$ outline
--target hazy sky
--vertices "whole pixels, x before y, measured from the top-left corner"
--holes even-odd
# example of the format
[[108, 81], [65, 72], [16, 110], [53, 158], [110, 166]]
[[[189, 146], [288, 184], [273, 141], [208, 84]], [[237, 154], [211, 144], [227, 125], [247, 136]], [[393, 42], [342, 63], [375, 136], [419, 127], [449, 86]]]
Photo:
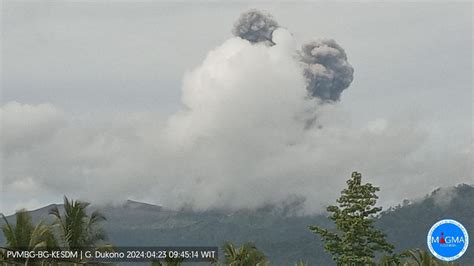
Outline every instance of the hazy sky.
[[[63, 194], [95, 201], [136, 199], [176, 207], [193, 203], [198, 209], [257, 207], [303, 197], [308, 212], [318, 211], [338, 194], [352, 170], [361, 170], [368, 180], [382, 187], [381, 198], [384, 205], [397, 204], [405, 198], [418, 198], [436, 187], [474, 182], [472, 171], [472, 3], [232, 3], [96, 2], [18, 2], [4, 1], [2, 9], [2, 60], [1, 79], [2, 150], [0, 211], [8, 214], [21, 207], [32, 208], [60, 201]], [[304, 92], [297, 64], [292, 61], [292, 55], [302, 44], [314, 38], [332, 38], [343, 47], [354, 70], [354, 81], [336, 104], [322, 105], [303, 100]], [[242, 12], [256, 7], [271, 13], [283, 28], [279, 42], [274, 48], [257, 47], [237, 40], [231, 34], [232, 26]], [[301, 130], [294, 116], [311, 107], [323, 129]]]

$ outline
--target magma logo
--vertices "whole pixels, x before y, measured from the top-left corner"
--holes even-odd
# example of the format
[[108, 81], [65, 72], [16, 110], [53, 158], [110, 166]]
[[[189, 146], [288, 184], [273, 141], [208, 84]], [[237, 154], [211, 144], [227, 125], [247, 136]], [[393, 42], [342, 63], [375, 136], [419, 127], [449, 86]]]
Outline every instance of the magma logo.
[[455, 260], [459, 258], [464, 254], [467, 249], [469, 242], [469, 238], [468, 234], [466, 230], [462, 224], [454, 220], [448, 219], [444, 219], [434, 224], [431, 228], [428, 234], [427, 238], [427, 242], [430, 252], [437, 258], [444, 261], [451, 261]]

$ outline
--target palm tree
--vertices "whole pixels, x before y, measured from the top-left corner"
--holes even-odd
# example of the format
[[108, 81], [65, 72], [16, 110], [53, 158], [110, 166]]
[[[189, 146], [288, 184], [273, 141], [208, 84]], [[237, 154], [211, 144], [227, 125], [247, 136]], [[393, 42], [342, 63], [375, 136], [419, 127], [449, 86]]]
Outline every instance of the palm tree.
[[417, 249], [412, 249], [405, 252], [401, 255], [408, 258], [408, 259], [409, 260], [402, 265], [413, 266], [444, 266], [455, 265], [455, 264], [448, 262], [444, 262], [440, 261], [433, 257], [430, 253], [425, 250]]
[[225, 260], [224, 264], [231, 266], [265, 266], [270, 265], [266, 258], [264, 254], [256, 248], [254, 244], [248, 243], [243, 244], [240, 248], [236, 248], [231, 242], [227, 242], [223, 247], [224, 250]]
[[56, 241], [50, 227], [46, 224], [40, 221], [35, 227], [32, 222], [30, 214], [25, 210], [16, 211], [15, 218], [16, 216], [16, 222], [15, 226], [11, 225], [3, 214], [1, 215], [4, 222], [2, 230], [6, 240], [6, 247], [12, 249], [34, 250], [56, 247], [57, 245]]
[[57, 242], [52, 231], [50, 226], [40, 221], [35, 227], [32, 222], [31, 215], [25, 210], [16, 211], [15, 218], [16, 216], [16, 223], [14, 226], [10, 224], [4, 215], [1, 215], [4, 222], [2, 230], [6, 240], [6, 248], [11, 249], [33, 251], [37, 250], [57, 247]]
[[5, 224], [2, 228], [3, 233], [6, 239], [7, 247], [12, 248], [27, 248], [29, 245], [32, 229], [33, 231], [33, 225], [31, 221], [31, 217], [24, 209], [16, 212], [15, 217], [16, 215], [16, 226], [11, 225], [3, 214], [2, 215], [3, 221], [4, 219]]
[[55, 205], [48, 213], [54, 216], [55, 220], [53, 224], [59, 228], [59, 234], [65, 248], [72, 250], [92, 248], [103, 248], [104, 246], [98, 246], [100, 242], [106, 240], [106, 235], [104, 230], [99, 225], [99, 223], [107, 219], [97, 210], [88, 215], [86, 211], [87, 208], [90, 204], [86, 202], [70, 200], [66, 197], [64, 197], [64, 211], [63, 215]]

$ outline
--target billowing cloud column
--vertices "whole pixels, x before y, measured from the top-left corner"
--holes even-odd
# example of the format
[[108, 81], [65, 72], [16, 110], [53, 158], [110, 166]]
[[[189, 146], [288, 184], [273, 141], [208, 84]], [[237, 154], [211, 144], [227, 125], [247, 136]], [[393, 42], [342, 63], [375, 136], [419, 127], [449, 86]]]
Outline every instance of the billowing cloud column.
[[304, 72], [307, 82], [307, 89], [310, 95], [310, 96], [319, 98], [324, 101], [338, 101], [342, 92], [349, 87], [353, 79], [354, 70], [347, 60], [347, 56], [343, 48], [337, 44], [333, 39], [323, 39], [322, 40], [314, 41], [307, 43], [302, 46], [301, 57], [302, 62], [306, 64]]

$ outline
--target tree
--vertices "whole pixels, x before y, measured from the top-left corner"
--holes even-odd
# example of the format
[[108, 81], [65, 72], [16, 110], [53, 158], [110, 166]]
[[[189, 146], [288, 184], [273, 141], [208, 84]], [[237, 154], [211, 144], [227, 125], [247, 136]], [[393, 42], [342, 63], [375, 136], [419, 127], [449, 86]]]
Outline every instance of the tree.
[[347, 188], [342, 190], [340, 198], [336, 201], [337, 205], [328, 206], [327, 211], [331, 213], [329, 217], [335, 224], [337, 230], [333, 231], [316, 226], [310, 226], [310, 230], [314, 233], [319, 234], [325, 243], [325, 249], [332, 254], [333, 260], [339, 265], [360, 265], [373, 264], [375, 256], [377, 252], [387, 253], [391, 254], [394, 247], [386, 241], [385, 236], [382, 232], [376, 229], [373, 224], [375, 215], [383, 209], [375, 206], [377, 198], [376, 192], [380, 189], [369, 183], [362, 184], [362, 177], [360, 173], [353, 172], [351, 177], [347, 182]]
[[56, 247], [57, 245], [56, 241], [50, 227], [46, 224], [40, 221], [36, 226], [32, 223], [30, 214], [25, 210], [16, 211], [15, 218], [16, 216], [16, 222], [15, 226], [11, 225], [2, 213], [2, 219], [5, 221], [2, 230], [6, 240], [6, 247], [11, 249], [32, 250], [36, 250], [46, 248]]
[[89, 215], [87, 214], [86, 209], [91, 204], [85, 202], [70, 200], [66, 197], [64, 197], [64, 214], [62, 214], [56, 206], [52, 208], [49, 213], [55, 217], [54, 225], [58, 227], [63, 246], [71, 250], [77, 250], [91, 248], [100, 248], [99, 242], [106, 240], [106, 235], [104, 230], [99, 225], [99, 223], [106, 220], [105, 216], [98, 211], [94, 211]]
[[[3, 214], [1, 215], [4, 223], [2, 230], [6, 240], [6, 248], [16, 250], [34, 251], [42, 249], [54, 248], [57, 247], [57, 243], [50, 226], [40, 221], [36, 226], [32, 222], [30, 214], [25, 210], [20, 210], [15, 213], [16, 220], [15, 225], [11, 225]], [[23, 261], [21, 258], [19, 261]], [[27, 259], [25, 265], [28, 261]]]
[[224, 258], [224, 265], [235, 266], [265, 266], [270, 265], [266, 258], [264, 254], [256, 248], [254, 244], [248, 243], [243, 244], [240, 248], [236, 248], [232, 242], [226, 242], [223, 247], [225, 260]]
[[407, 260], [403, 265], [418, 266], [441, 266], [456, 265], [450, 262], [445, 262], [438, 260], [425, 250], [417, 249], [411, 249], [406, 251], [401, 255], [408, 258], [408, 262]]
[[409, 264], [401, 264], [400, 257], [400, 255], [397, 254], [393, 255], [386, 255], [382, 256], [376, 264], [373, 265], [382, 266], [401, 266], [401, 265], [405, 266], [409, 266]]

